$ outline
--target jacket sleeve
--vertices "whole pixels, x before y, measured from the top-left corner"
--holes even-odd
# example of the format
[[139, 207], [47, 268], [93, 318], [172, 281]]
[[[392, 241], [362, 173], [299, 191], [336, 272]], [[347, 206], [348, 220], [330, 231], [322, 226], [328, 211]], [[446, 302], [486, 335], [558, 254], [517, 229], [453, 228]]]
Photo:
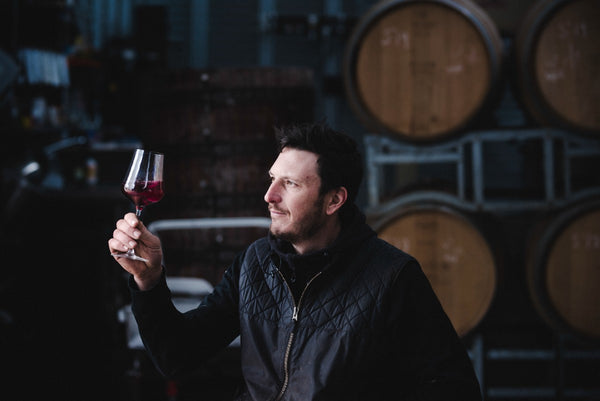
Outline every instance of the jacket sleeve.
[[128, 280], [132, 300], [132, 308], [144, 346], [157, 369], [166, 377], [177, 377], [196, 370], [206, 361], [231, 343], [239, 333], [238, 300], [238, 283], [240, 262], [243, 256], [241, 254], [226, 271], [222, 280], [201, 302], [197, 308], [184, 313], [179, 312], [172, 303], [164, 271], [159, 283], [153, 288], [147, 291], [139, 291], [133, 279]]
[[398, 343], [398, 358], [407, 362], [404, 373], [408, 372], [409, 378], [406, 392], [403, 399], [407, 401], [425, 400], [430, 401], [440, 400], [449, 401], [478, 401], [482, 400], [479, 384], [474, 372], [473, 366], [466, 349], [441, 305], [429, 282], [418, 263], [412, 259], [401, 271], [396, 281], [396, 294], [402, 294], [401, 301], [397, 306], [398, 318], [397, 335], [403, 340]]

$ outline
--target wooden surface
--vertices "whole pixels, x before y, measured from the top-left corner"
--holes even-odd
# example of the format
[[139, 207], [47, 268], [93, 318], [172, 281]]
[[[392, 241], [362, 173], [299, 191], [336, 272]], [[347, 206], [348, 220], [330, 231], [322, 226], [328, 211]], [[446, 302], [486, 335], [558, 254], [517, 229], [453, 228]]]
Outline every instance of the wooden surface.
[[595, 210], [580, 216], [570, 224], [559, 234], [549, 252], [546, 267], [547, 288], [550, 299], [557, 312], [574, 329], [589, 336], [600, 338], [600, 293], [597, 288], [600, 281], [600, 210]]
[[547, 216], [533, 226], [528, 244], [527, 261], [526, 265], [528, 286], [532, 301], [538, 313], [551, 328], [588, 340], [600, 340], [600, 294], [597, 289], [600, 281], [600, 203], [596, 201], [584, 201], [566, 208], [559, 215]]
[[499, 34], [491, 20], [475, 4], [468, 2], [428, 2], [397, 1], [381, 3], [363, 17], [350, 42], [346, 60], [347, 76], [346, 83], [352, 104], [372, 130], [381, 129], [411, 140], [434, 140], [447, 134], [453, 133], [469, 124], [482, 107], [495, 86], [501, 57], [501, 44]]
[[415, 257], [420, 263], [433, 288], [459, 335], [464, 336], [478, 324], [487, 312], [495, 293], [497, 277], [494, 259], [491, 250], [482, 234], [464, 217], [450, 210], [436, 206], [432, 206], [412, 210], [408, 209], [391, 220], [378, 231], [380, 237]]
[[537, 121], [543, 124], [560, 125], [564, 128], [589, 133], [595, 136], [600, 135], [600, 77], [598, 73], [600, 66], [600, 0], [583, 0], [567, 1], [547, 0], [538, 2], [527, 14], [523, 20], [515, 40], [516, 55], [519, 77], [521, 96], [528, 110]]

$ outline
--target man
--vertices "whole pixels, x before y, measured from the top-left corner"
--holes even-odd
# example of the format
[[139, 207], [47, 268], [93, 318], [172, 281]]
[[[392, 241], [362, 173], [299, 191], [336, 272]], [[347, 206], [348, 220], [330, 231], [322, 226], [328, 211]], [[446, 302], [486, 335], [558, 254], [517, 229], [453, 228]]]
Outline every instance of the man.
[[416, 260], [378, 238], [354, 203], [362, 177], [362, 160], [353, 139], [322, 124], [287, 127], [278, 131], [280, 152], [269, 172], [271, 183], [264, 197], [272, 220], [269, 235], [253, 243], [235, 259], [212, 294], [206, 297], [197, 309], [181, 314], [172, 305], [163, 267], [160, 243], [132, 213], [119, 220], [108, 247], [113, 252], [135, 247], [138, 254], [149, 259], [148, 264], [122, 258], [116, 259], [131, 275], [132, 307], [145, 345], [156, 366], [167, 377], [177, 377], [193, 370], [240, 334], [242, 371], [244, 384], [239, 400], [480, 400], [480, 390], [468, 355]]

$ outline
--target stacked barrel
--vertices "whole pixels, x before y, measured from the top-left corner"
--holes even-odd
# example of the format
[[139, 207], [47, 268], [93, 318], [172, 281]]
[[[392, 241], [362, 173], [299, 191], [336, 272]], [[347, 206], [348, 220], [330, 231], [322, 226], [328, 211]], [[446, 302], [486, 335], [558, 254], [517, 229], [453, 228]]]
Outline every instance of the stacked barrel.
[[[423, 147], [451, 142], [471, 131], [497, 128], [491, 117], [506, 85], [511, 87], [528, 120], [526, 127], [566, 130], [574, 137], [598, 141], [600, 133], [600, 10], [599, 0], [540, 0], [531, 5], [512, 36], [512, 43], [501, 35], [493, 20], [478, 4], [468, 0], [386, 0], [378, 2], [358, 21], [347, 45], [344, 63], [344, 82], [348, 100], [353, 111], [368, 131], [400, 142]], [[373, 220], [380, 236], [417, 257], [460, 335], [465, 336], [475, 331], [488, 312], [499, 289], [500, 273], [516, 266], [502, 266], [502, 251], [496, 238], [499, 231], [483, 213], [435, 199], [410, 195], [411, 201], [393, 200], [397, 206]], [[529, 239], [524, 252], [527, 256], [521, 278], [527, 281], [532, 304], [552, 329], [593, 340], [600, 339], [599, 265], [600, 239], [599, 205], [594, 196], [575, 200], [565, 208], [548, 207], [533, 218], [531, 233], [512, 233]], [[504, 217], [499, 210], [491, 221], [501, 221]], [[596, 160], [589, 167], [600, 167]]]
[[502, 44], [500, 35], [490, 18], [474, 4], [468, 1], [385, 1], [378, 4], [362, 18], [350, 40], [345, 59], [345, 81], [351, 105], [367, 127], [374, 131], [394, 134], [403, 139], [414, 141], [434, 141], [456, 133], [468, 126], [489, 102], [497, 88], [501, 76]]

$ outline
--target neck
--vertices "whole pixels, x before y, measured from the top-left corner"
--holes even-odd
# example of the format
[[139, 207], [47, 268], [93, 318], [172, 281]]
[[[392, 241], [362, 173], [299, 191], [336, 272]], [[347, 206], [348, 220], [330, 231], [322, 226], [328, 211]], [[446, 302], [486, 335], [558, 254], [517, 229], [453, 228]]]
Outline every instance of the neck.
[[298, 254], [306, 254], [326, 248], [332, 244], [337, 238], [341, 230], [341, 223], [338, 214], [335, 214], [325, 221], [324, 225], [309, 239], [301, 242], [292, 243], [292, 245]]

